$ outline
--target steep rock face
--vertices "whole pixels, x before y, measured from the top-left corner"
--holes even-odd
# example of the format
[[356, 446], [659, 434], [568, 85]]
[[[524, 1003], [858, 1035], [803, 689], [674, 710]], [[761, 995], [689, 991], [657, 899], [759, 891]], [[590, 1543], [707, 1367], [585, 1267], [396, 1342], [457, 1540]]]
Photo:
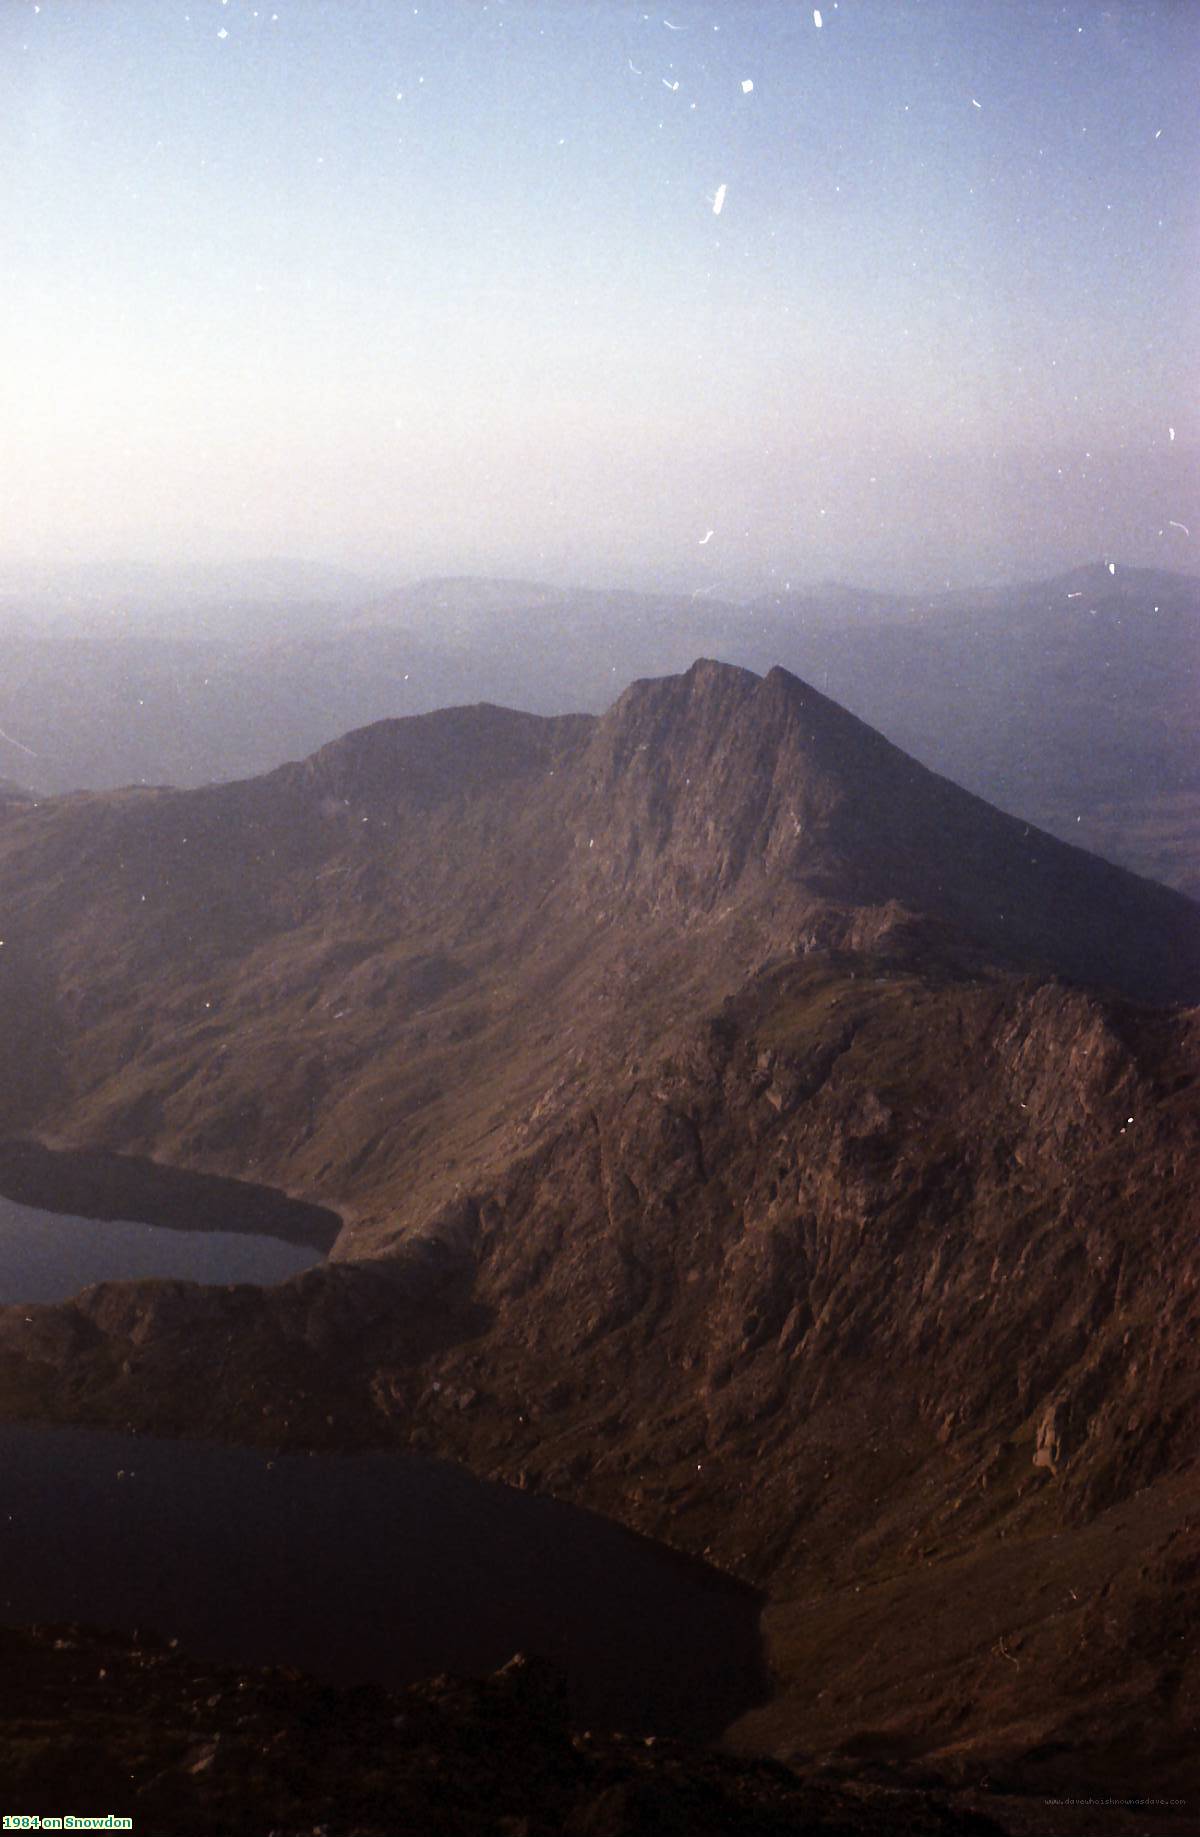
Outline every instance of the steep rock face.
[[582, 812], [596, 866], [622, 892], [683, 913], [710, 910], [735, 894], [776, 902], [797, 889], [845, 907], [878, 907], [890, 901], [946, 921], [994, 957], [1116, 987], [1147, 1000], [1188, 999], [1200, 993], [1197, 916], [1190, 903], [1071, 848], [991, 807], [929, 771], [817, 691], [777, 667], [764, 677], [702, 661], [683, 677], [634, 685], [598, 725], [578, 770], [589, 791]]
[[[707, 913], [753, 880], [760, 888], [776, 869], [789, 880], [803, 879], [818, 894], [834, 865], [825, 848], [828, 819], [840, 801], [840, 785], [813, 727], [809, 745], [797, 748], [796, 718], [804, 704], [804, 687], [780, 672], [783, 689], [748, 672], [702, 660], [683, 677], [635, 684], [598, 724], [580, 767], [577, 797], [584, 826], [598, 831], [593, 869], [612, 881], [615, 890], [680, 916]], [[852, 728], [861, 726], [836, 710]]]

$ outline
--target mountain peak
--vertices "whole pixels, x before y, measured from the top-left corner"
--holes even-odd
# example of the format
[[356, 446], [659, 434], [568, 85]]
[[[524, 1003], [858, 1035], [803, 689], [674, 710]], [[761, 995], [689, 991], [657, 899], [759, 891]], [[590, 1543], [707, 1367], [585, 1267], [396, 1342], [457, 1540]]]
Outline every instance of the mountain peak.
[[775, 666], [765, 676], [702, 658], [682, 676], [646, 680], [632, 686], [594, 727], [578, 765], [587, 790], [573, 809], [587, 845], [591, 875], [604, 874], [612, 893], [682, 917], [765, 900], [780, 919], [780, 939], [814, 901], [850, 912], [899, 906], [947, 925], [994, 959], [1110, 986], [1149, 1000], [1195, 999], [1200, 992], [1200, 912], [1185, 898], [1102, 862], [989, 805], [918, 763], [865, 723], [788, 671]]
[[[758, 673], [744, 667], [705, 656], [697, 658], [683, 675], [676, 680], [693, 684], [702, 684], [710, 682], [756, 682], [761, 680]], [[660, 680], [674, 680], [668, 677]]]
[[684, 673], [638, 679], [621, 696], [610, 713], [631, 701], [635, 702], [648, 696], [678, 700], [681, 705], [716, 696], [737, 699], [753, 693], [762, 678], [758, 673], [742, 666], [709, 657], [698, 657]]

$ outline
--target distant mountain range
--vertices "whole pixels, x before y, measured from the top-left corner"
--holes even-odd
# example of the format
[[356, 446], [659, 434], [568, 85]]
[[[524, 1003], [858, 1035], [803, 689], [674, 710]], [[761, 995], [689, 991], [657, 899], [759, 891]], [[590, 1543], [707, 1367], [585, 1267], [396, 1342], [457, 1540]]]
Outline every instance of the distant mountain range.
[[190, 611], [200, 617], [221, 607], [264, 607], [274, 604], [342, 606], [366, 599], [375, 590], [365, 578], [335, 566], [281, 557], [264, 557], [227, 563], [184, 562], [162, 563], [121, 561], [44, 564], [0, 563], [0, 615], [17, 610], [64, 626], [93, 616], [122, 624], [151, 616], [170, 620], [177, 636], [179, 621]]
[[209, 629], [192, 605], [190, 637], [151, 635], [151, 617], [168, 630], [173, 616], [147, 589], [136, 616], [73, 632], [69, 620], [48, 636], [12, 602], [0, 629], [0, 774], [44, 792], [145, 783], [197, 784], [259, 773], [370, 721], [481, 699], [549, 713], [601, 709], [632, 679], [683, 669], [700, 653], [763, 671], [779, 663], [805, 677], [928, 764], [1011, 811], [1184, 890], [1200, 891], [1200, 586], [1194, 578], [1098, 564], [1038, 585], [960, 595], [891, 597], [840, 586], [782, 594], [738, 606], [706, 598], [557, 589], [526, 582], [450, 580], [427, 582], [380, 598], [359, 583], [337, 595], [337, 578], [304, 579], [333, 598], [305, 598], [298, 575], [272, 563], [259, 583], [270, 603], [230, 602]]
[[1088, 1782], [1194, 1792], [1200, 1574], [1195, 1193], [1200, 1187], [1199, 1017], [1200, 983], [1200, 907], [1000, 812], [925, 768], [803, 680], [700, 661], [680, 676], [634, 683], [604, 715], [541, 716], [482, 705], [381, 722], [242, 784], [0, 803], [0, 1170], [69, 1146], [274, 1183], [343, 1215], [333, 1260], [271, 1290], [107, 1282], [60, 1306], [0, 1309], [0, 1412], [288, 1445], [410, 1447], [597, 1507], [765, 1585], [775, 1696], [732, 1740], [850, 1768], [874, 1763], [1046, 1795]]

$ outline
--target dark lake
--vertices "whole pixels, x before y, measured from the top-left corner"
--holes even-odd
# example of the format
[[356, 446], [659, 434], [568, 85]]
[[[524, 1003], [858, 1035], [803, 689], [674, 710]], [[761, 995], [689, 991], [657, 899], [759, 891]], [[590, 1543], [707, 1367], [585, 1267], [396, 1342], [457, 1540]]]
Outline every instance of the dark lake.
[[378, 1681], [396, 1686], [444, 1671], [471, 1676], [495, 1669], [519, 1649], [551, 1658], [566, 1671], [576, 1724], [711, 1738], [766, 1691], [766, 1678], [758, 1630], [759, 1599], [752, 1591], [590, 1513], [475, 1478], [450, 1465], [390, 1454], [282, 1455], [94, 1430], [0, 1425], [0, 1619], [12, 1624], [76, 1619], [109, 1628], [154, 1630], [203, 1658], [244, 1663], [289, 1663], [332, 1682]]
[[54, 1150], [29, 1139], [0, 1139], [0, 1304], [62, 1301], [96, 1282], [158, 1276], [187, 1279], [209, 1284], [274, 1284], [322, 1259], [336, 1240], [341, 1221], [335, 1212], [251, 1182], [171, 1168], [147, 1159], [93, 1150]]
[[314, 1246], [292, 1244], [271, 1236], [236, 1231], [175, 1229], [149, 1223], [88, 1218], [43, 1211], [0, 1196], [0, 1303], [61, 1301], [96, 1282], [154, 1276], [183, 1278], [211, 1284], [236, 1282], [271, 1285], [320, 1260], [321, 1252]]

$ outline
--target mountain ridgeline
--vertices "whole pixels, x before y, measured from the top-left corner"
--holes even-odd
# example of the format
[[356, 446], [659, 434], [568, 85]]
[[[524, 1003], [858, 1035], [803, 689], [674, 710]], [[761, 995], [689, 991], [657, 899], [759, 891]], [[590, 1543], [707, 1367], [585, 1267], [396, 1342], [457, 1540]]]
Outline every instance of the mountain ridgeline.
[[381, 719], [488, 701], [545, 713], [605, 709], [630, 680], [682, 672], [696, 655], [718, 656], [763, 674], [779, 663], [822, 689], [928, 765], [1005, 809], [1193, 896], [1200, 890], [1197, 674], [1200, 657], [1200, 586], [1194, 577], [1098, 562], [1044, 582], [938, 595], [876, 594], [838, 585], [774, 592], [753, 600], [559, 588], [524, 581], [430, 580], [384, 595], [327, 579], [319, 601], [306, 595], [303, 573], [269, 568], [258, 579], [276, 598], [259, 604], [254, 577], [222, 591], [220, 619], [208, 623], [202, 581], [180, 581], [181, 599], [130, 580], [105, 583], [103, 597], [45, 601], [9, 593], [0, 625], [0, 775], [45, 794], [137, 784], [193, 786], [244, 777], [309, 754], [335, 736]]
[[[680, 676], [634, 683], [604, 715], [534, 716], [484, 704], [380, 722], [254, 780], [188, 791], [140, 790], [1, 804], [0, 1133], [88, 1157], [101, 1151], [273, 1184], [341, 1216], [331, 1262], [268, 1290], [106, 1283], [61, 1306], [0, 1310], [0, 1404], [6, 1413], [308, 1446], [400, 1445], [597, 1507], [764, 1584], [778, 1695], [735, 1738], [780, 1753], [890, 1754], [961, 1779], [987, 1765], [1018, 1784], [1126, 1778], [1132, 1755], [1164, 1781], [1188, 1779], [1200, 1674], [1188, 1628], [1200, 1625], [1200, 1498], [1194, 1462], [1200, 1391], [1188, 1349], [1200, 1306], [1189, 1194], [1199, 1187], [1200, 910], [1186, 898], [1069, 846], [936, 776], [801, 679], [702, 661]], [[1131, 1648], [1143, 1669], [1136, 1695], [1121, 1686]]]

